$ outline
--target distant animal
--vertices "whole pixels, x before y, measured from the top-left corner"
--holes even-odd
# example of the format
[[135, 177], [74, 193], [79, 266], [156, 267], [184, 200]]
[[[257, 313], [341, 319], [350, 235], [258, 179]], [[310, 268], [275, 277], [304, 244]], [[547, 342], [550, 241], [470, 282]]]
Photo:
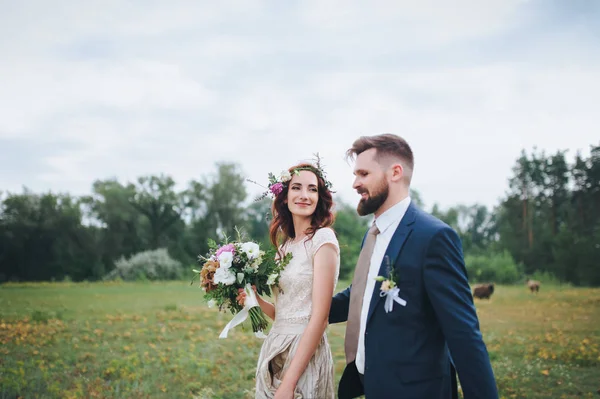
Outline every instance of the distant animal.
[[485, 284], [478, 284], [474, 286], [473, 291], [473, 296], [479, 299], [490, 299], [490, 298], [494, 291], [494, 283], [489, 283]]
[[541, 283], [539, 281], [528, 279], [526, 282], [526, 283], [529, 288], [531, 292], [531, 293], [535, 293], [539, 292], [540, 287]]

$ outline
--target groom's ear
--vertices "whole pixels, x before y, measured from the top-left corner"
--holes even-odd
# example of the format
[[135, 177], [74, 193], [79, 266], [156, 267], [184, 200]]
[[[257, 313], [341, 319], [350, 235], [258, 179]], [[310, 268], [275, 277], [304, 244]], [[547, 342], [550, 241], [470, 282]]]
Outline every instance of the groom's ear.
[[391, 165], [391, 180], [395, 182], [401, 180], [404, 175], [404, 170], [402, 165], [398, 163]]

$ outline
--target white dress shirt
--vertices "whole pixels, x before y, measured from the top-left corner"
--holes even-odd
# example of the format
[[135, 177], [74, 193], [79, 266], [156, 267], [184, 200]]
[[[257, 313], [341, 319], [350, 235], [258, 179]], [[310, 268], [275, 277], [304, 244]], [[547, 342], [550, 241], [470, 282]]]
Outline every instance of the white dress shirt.
[[376, 239], [370, 263], [363, 300], [361, 313], [359, 338], [356, 358], [355, 363], [359, 373], [364, 374], [365, 358], [364, 337], [368, 312], [377, 276], [388, 246], [396, 230], [407, 210], [411, 202], [411, 198], [407, 197], [386, 211], [375, 219], [375, 223], [380, 232], [376, 237]]

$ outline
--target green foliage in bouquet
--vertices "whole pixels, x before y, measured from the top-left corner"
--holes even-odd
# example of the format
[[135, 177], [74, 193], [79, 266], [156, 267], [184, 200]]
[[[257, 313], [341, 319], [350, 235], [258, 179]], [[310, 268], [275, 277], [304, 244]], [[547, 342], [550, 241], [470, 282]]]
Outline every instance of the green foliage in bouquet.
[[[245, 239], [242, 232], [236, 228], [237, 239], [231, 242], [226, 235], [223, 242], [219, 244], [212, 240], [208, 240], [209, 252], [198, 257], [203, 264], [201, 270], [192, 269], [195, 274], [191, 284], [199, 277], [201, 287], [205, 293], [205, 299], [212, 305], [218, 306], [220, 310], [225, 308], [235, 315], [244, 308], [240, 295], [242, 290], [254, 286], [259, 295], [271, 295], [273, 286], [278, 284], [281, 273], [291, 259], [292, 254], [286, 254], [283, 258], [279, 259], [276, 249], [261, 250], [259, 244]], [[266, 316], [258, 306], [249, 309], [253, 332], [264, 331], [268, 325]]]

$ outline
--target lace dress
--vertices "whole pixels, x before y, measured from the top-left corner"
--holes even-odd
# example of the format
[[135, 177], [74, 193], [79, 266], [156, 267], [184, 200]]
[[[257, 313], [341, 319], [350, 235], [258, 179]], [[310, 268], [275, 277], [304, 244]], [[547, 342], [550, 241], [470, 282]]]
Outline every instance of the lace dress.
[[[334, 284], [337, 284], [339, 272], [339, 245], [333, 230], [329, 228], [321, 228], [315, 233], [312, 239], [305, 239], [297, 243], [285, 245], [284, 250], [293, 254], [293, 258], [281, 274], [279, 284], [282, 290], [274, 289], [275, 309], [276, 316], [271, 329], [261, 348], [256, 373], [256, 399], [272, 398], [280, 384], [285, 373], [289, 366], [296, 351], [303, 332], [309, 321], [312, 311], [313, 261], [315, 253], [323, 244], [332, 243], [338, 252]], [[330, 346], [324, 333], [314, 355], [309, 362], [303, 374], [298, 381], [295, 392], [295, 399], [320, 399], [335, 398], [335, 384], [333, 376], [334, 367]]]

